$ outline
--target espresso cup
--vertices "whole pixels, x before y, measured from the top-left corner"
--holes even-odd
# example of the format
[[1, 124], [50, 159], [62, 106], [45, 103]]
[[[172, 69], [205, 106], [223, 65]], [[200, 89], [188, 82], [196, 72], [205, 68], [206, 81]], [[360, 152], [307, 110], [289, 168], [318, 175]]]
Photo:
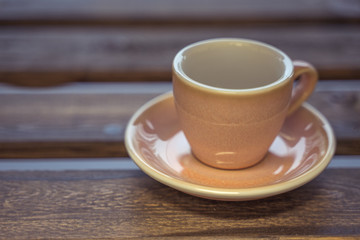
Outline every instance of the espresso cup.
[[227, 38], [206, 40], [189, 45], [178, 52], [173, 61], [173, 90], [175, 104], [180, 124], [194, 156], [202, 162], [213, 167], [224, 169], [237, 169], [246, 168], [254, 165], [263, 159], [282, 126], [286, 117], [298, 109], [301, 105], [312, 93], [318, 80], [317, 72], [310, 64], [303, 61], [293, 61], [284, 53], [280, 50], [267, 44], [252, 40]]

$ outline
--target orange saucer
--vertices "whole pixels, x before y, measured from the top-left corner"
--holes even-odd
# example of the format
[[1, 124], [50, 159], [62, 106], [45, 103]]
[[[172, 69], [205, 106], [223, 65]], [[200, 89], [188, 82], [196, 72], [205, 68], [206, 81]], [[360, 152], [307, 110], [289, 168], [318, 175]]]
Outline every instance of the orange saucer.
[[326, 167], [333, 157], [335, 149], [335, 140], [333, 132], [326, 118], [314, 108], [306, 103], [296, 112], [286, 120], [282, 129], [271, 146], [267, 155], [261, 162], [250, 168], [238, 170], [221, 170], [206, 165], [197, 160], [191, 153], [190, 147], [182, 131], [178, 121], [172, 93], [167, 93], [148, 102], [137, 111], [131, 119], [127, 127], [125, 139], [126, 147], [134, 162], [148, 175], [164, 184], [189, 194], [209, 199], [237, 201], [251, 200], [263, 198], [286, 192], [301, 186], [318, 176]]

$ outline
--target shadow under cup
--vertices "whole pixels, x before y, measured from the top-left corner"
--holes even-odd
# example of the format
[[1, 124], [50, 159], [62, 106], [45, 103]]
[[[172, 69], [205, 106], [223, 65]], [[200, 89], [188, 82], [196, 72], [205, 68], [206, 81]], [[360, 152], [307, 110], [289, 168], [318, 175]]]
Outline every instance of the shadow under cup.
[[269, 45], [254, 41], [241, 39], [215, 39], [196, 43], [182, 49], [176, 56], [173, 63], [173, 86], [175, 103], [181, 126], [195, 156], [201, 161], [211, 166], [226, 169], [236, 169], [249, 167], [257, 163], [264, 157], [284, 122], [291, 97], [293, 80], [293, 64], [289, 57], [279, 50]]

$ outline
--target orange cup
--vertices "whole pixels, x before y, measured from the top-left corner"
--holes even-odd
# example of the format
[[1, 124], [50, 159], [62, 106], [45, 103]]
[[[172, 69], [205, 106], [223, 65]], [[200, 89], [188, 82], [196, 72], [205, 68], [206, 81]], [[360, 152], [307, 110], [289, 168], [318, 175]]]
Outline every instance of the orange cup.
[[[179, 51], [173, 60], [173, 88], [175, 103], [180, 123], [186, 137], [196, 158], [204, 163], [217, 168], [228, 169], [237, 169], [249, 167], [257, 163], [263, 159], [273, 141], [279, 132], [286, 117], [298, 109], [301, 105], [312, 93], [316, 85], [318, 78], [316, 70], [308, 63], [301, 61], [293, 61], [282, 51], [270, 45], [253, 40], [226, 38], [206, 40], [192, 44]], [[293, 88], [294, 79], [299, 79]]]

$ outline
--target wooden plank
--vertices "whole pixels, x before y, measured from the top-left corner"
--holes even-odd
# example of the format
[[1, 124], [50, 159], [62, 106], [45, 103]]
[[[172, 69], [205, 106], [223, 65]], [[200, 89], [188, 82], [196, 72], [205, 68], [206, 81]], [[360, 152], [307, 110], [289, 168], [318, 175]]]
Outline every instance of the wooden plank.
[[206, 27], [196, 28], [192, 27], [164, 28], [53, 28], [24, 28], [4, 27], [0, 29], [0, 82], [17, 83], [23, 85], [54, 85], [62, 82], [81, 81], [169, 81], [171, 77], [171, 64], [176, 52], [190, 43], [206, 39], [220, 37], [239, 37], [259, 40], [273, 45], [285, 51], [292, 59], [300, 59], [311, 62], [319, 71], [321, 79], [360, 79], [360, 25], [327, 25], [320, 28], [316, 26], [279, 26], [271, 25], [261, 27]]
[[136, 25], [203, 24], [239, 24], [279, 22], [285, 21], [286, 23], [293, 22], [299, 23], [304, 22], [338, 22], [359, 21], [358, 11], [360, 6], [358, 2], [353, 0], [319, 0], [315, 1], [309, 0], [294, 1], [280, 0], [273, 1], [261, 0], [227, 0], [223, 1], [209, 0], [186, 1], [168, 0], [154, 0], [150, 2], [145, 0], [128, 1], [124, 0], [76, 0], [72, 1], [56, 0], [49, 1], [41, 0], [26, 1], [22, 0], [3, 0], [1, 5], [0, 12], [0, 24], [45, 25], [66, 24]]
[[[0, 93], [0, 158], [40, 158], [73, 157], [116, 157], [127, 156], [124, 146], [124, 131], [128, 120], [137, 109], [148, 100], [172, 88], [170, 83], [116, 84], [88, 84], [82, 83], [63, 87], [39, 90], [26, 89], [24, 90], [2, 86]], [[337, 139], [336, 154], [360, 154], [360, 81], [339, 81], [338, 85], [333, 82], [325, 81], [318, 84], [319, 88], [311, 98], [310, 103], [320, 110], [329, 120], [334, 129]], [[344, 84], [349, 86], [344, 88]]]
[[[135, 170], [139, 170], [139, 168], [131, 158], [127, 157], [115, 158], [73, 158], [29, 159], [2, 159], [0, 162], [0, 173], [10, 171], [89, 171], [94, 170], [98, 171], [119, 170], [126, 171]], [[327, 169], [360, 169], [360, 155], [335, 155], [331, 160], [330, 164], [327, 167]]]
[[150, 3], [145, 0], [128, 1], [124, 0], [80, 0], [70, 1], [54, 0], [50, 1], [38, 0], [27, 1], [21, 0], [6, 0], [1, 2], [0, 15], [0, 24], [46, 25], [63, 24], [73, 24], [130, 25], [139, 24], [143, 25], [154, 24], [162, 25], [175, 24], [229, 24], [282, 22], [320, 22], [359, 21], [358, 10], [360, 6], [357, 1], [349, 0], [319, 0], [315, 1], [309, 0], [294, 1], [280, 0], [273, 1], [259, 0], [226, 0], [221, 2], [214, 0], [181, 1], [171, 0], [155, 0]]
[[154, 181], [140, 171], [30, 171], [20, 172], [12, 171], [0, 173], [0, 201], [3, 205], [0, 209], [0, 239], [23, 239], [27, 238], [42, 239], [86, 239], [95, 238], [108, 239], [131, 238], [179, 238], [201, 237], [205, 238], [242, 237], [263, 237], [268, 238], [309, 236], [318, 237], [360, 237], [360, 189], [358, 184], [360, 180], [360, 169], [328, 169], [317, 178], [299, 189], [277, 196], [266, 199], [248, 202], [224, 202], [207, 200], [184, 194]]

